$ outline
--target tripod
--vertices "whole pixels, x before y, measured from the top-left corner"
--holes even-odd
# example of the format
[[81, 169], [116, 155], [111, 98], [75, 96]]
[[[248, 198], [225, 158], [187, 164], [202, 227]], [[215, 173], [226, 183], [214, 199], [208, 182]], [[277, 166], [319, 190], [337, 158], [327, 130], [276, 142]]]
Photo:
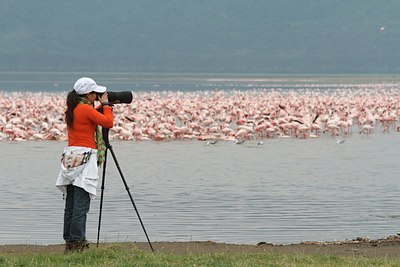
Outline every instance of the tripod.
[[106, 147], [105, 154], [105, 158], [103, 168], [102, 179], [101, 192], [100, 205], [99, 218], [98, 227], [97, 244], [97, 248], [99, 245], [100, 229], [101, 225], [102, 209], [103, 203], [103, 199], [105, 184], [105, 177], [107, 158], [107, 151], [109, 150], [111, 153], [115, 163], [128, 194], [139, 220], [144, 232], [150, 247], [153, 253], [155, 252], [148, 236], [145, 228], [133, 199], [126, 181], [120, 167], [114, 152], [108, 138], [109, 129], [107, 128], [103, 128], [102, 131], [103, 139]]

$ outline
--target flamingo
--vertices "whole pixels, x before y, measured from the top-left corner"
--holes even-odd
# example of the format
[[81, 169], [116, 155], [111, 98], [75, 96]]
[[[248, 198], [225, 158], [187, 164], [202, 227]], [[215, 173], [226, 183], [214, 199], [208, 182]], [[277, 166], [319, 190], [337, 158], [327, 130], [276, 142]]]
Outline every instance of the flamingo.
[[[111, 131], [111, 137], [126, 140], [145, 140], [149, 139], [158, 141], [195, 139], [204, 140], [262, 139], [279, 137], [294, 138], [316, 137], [325, 134], [337, 136], [341, 133], [347, 136], [351, 134], [353, 126], [360, 126], [359, 133], [372, 134], [374, 129], [379, 128], [388, 133], [392, 129], [400, 131], [396, 124], [400, 115], [400, 98], [397, 84], [383, 85], [374, 85], [374, 91], [370, 91], [371, 85], [354, 85], [352, 89], [344, 91], [338, 90], [325, 91], [313, 90], [316, 85], [289, 92], [284, 90], [227, 92], [223, 91], [210, 92], [151, 92], [135, 93], [132, 105], [114, 105], [115, 124]], [[65, 103], [65, 94], [35, 93], [8, 93], [0, 92], [0, 139], [5, 140], [66, 140], [66, 126], [64, 121]]]

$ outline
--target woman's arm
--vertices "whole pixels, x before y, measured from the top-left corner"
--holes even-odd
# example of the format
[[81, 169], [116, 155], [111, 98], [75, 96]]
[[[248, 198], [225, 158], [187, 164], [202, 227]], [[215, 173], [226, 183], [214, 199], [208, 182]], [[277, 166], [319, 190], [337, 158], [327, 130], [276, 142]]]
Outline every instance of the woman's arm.
[[92, 107], [88, 105], [86, 105], [88, 109], [87, 108], [89, 120], [96, 124], [106, 128], [112, 128], [113, 126], [113, 117], [112, 108], [109, 106], [103, 106], [103, 113], [101, 113]]

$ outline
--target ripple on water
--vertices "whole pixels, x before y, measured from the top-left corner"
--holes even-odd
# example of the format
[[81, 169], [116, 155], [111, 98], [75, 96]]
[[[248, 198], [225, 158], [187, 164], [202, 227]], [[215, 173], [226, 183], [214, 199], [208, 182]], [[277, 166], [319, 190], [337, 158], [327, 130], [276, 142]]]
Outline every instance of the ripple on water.
[[[291, 243], [310, 240], [337, 240], [361, 236], [376, 238], [396, 233], [398, 229], [399, 208], [398, 186], [397, 149], [399, 142], [397, 133], [383, 134], [376, 133], [373, 139], [354, 134], [343, 145], [338, 145], [333, 137], [305, 140], [268, 139], [262, 147], [257, 147], [257, 141], [247, 141], [247, 146], [236, 146], [229, 142], [219, 142], [217, 146], [211, 147], [199, 142], [176, 142], [160, 143], [114, 142], [113, 147], [151, 241], [177, 241], [206, 240], [237, 243], [255, 243], [262, 241], [277, 243]], [[2, 181], [6, 186], [0, 187], [0, 243], [62, 243], [63, 200], [61, 195], [54, 185], [59, 169], [59, 157], [65, 143], [59, 142], [27, 142], [15, 144], [2, 142], [0, 148], [6, 156], [0, 163]], [[146, 241], [134, 209], [113, 162], [108, 162], [101, 237], [102, 241]], [[88, 218], [88, 240], [96, 240], [99, 208], [99, 197], [93, 201]]]

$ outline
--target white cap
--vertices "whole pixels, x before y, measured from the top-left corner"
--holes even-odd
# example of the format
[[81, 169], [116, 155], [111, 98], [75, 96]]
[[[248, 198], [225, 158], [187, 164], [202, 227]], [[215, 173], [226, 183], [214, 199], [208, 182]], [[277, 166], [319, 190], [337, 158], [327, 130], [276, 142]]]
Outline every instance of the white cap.
[[95, 81], [92, 79], [87, 77], [83, 77], [79, 79], [78, 79], [74, 85], [74, 89], [78, 95], [82, 95], [87, 94], [94, 91], [94, 92], [103, 93], [106, 91], [106, 87], [97, 85]]

